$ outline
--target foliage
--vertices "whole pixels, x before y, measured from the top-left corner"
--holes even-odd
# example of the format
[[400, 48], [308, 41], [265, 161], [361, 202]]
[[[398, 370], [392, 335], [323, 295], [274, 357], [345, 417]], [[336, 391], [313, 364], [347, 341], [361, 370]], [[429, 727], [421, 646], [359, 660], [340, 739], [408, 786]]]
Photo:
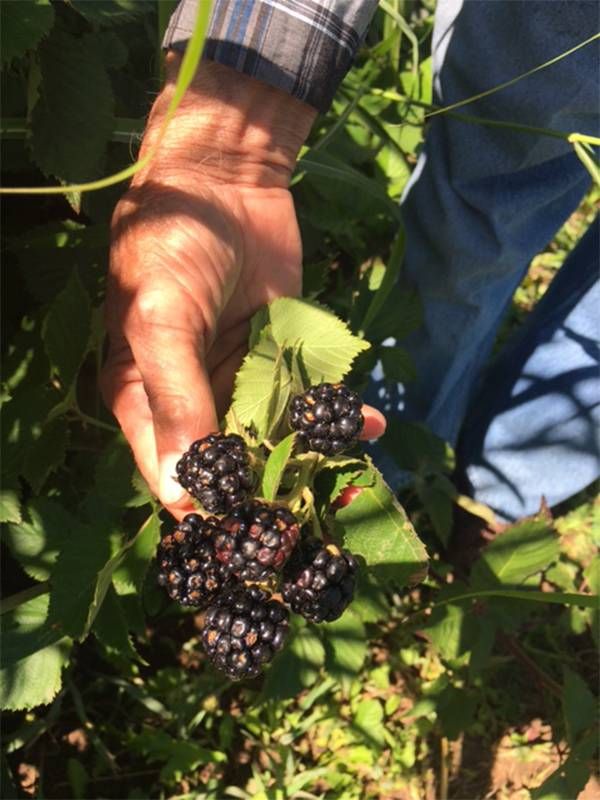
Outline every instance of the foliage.
[[[422, 797], [575, 797], [588, 780], [594, 752], [592, 686], [596, 684], [597, 610], [577, 604], [576, 593], [598, 594], [598, 507], [587, 495], [553, 518], [545, 511], [498, 534], [489, 512], [458, 493], [452, 483], [453, 453], [420, 426], [392, 424], [384, 444], [408, 476], [397, 498], [389, 492], [375, 468], [348, 457], [313, 475], [314, 508], [325, 509], [350, 483], [362, 486], [363, 494], [335, 514], [332, 528], [365, 562], [356, 603], [339, 621], [321, 628], [297, 622], [291, 647], [279, 655], [266, 679], [234, 688], [209, 670], [200, 656], [197, 618], [168, 604], [156, 586], [152, 558], [162, 528], [168, 525], [133, 465], [129, 450], [100, 401], [97, 380], [103, 352], [102, 305], [108, 244], [108, 220], [121, 187], [59, 199], [9, 199], [5, 204], [3, 267], [5, 306], [1, 517], [4, 558], [4, 633], [0, 687], [5, 707], [3, 785], [7, 797], [12, 780], [49, 797], [341, 798]], [[433, 1], [385, 3], [330, 112], [320, 119], [299, 162], [293, 186], [305, 247], [304, 301], [278, 301], [254, 320], [250, 351], [238, 379], [231, 420], [277, 442], [285, 400], [307, 378], [337, 380], [349, 370], [358, 389], [377, 361], [389, 382], [409, 381], [416, 371], [401, 343], [422, 322], [418, 297], [401, 280], [405, 232], [398, 225], [397, 203], [422, 148], [426, 104], [431, 103], [430, 47]], [[91, 180], [129, 165], [161, 70], [156, 46], [166, 13], [157, 3], [126, 0], [2, 3], [3, 172], [7, 185]], [[508, 326], [519, 325], [590, 218], [597, 196], [592, 195], [535, 265], [517, 295]], [[269, 498], [289, 489], [293, 438], [283, 439], [270, 455], [263, 472], [263, 492]], [[566, 606], [510, 599], [509, 591], [558, 595], [570, 602]], [[473, 526], [487, 535], [464, 548]], [[428, 577], [422, 539], [432, 557]]]

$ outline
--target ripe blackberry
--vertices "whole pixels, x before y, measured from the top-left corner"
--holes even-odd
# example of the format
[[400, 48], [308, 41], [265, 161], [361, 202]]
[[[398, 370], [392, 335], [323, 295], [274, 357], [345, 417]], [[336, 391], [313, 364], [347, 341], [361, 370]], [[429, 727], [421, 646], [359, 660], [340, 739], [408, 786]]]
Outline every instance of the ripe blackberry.
[[215, 543], [217, 558], [232, 569], [233, 573], [240, 579], [246, 581], [266, 581], [282, 568], [295, 547], [299, 533], [299, 523], [289, 509], [283, 506], [266, 504], [260, 501], [254, 500], [244, 503], [231, 510], [229, 514], [220, 521]]
[[329, 456], [336, 455], [354, 444], [364, 425], [364, 420], [361, 410], [362, 403], [358, 395], [342, 384], [322, 383], [307, 390], [304, 394], [295, 396], [290, 404], [290, 424], [292, 429], [298, 432], [298, 438], [306, 448]]
[[249, 466], [245, 443], [240, 436], [233, 434], [226, 436], [220, 433], [214, 433], [194, 442], [177, 463], [176, 468], [178, 482], [194, 497], [200, 502], [205, 510], [210, 513], [224, 513], [236, 504], [245, 500], [248, 491], [253, 488], [255, 476]]
[[188, 514], [175, 528], [173, 532], [163, 537], [158, 547], [157, 556], [159, 570], [158, 583], [165, 587], [170, 597], [183, 605], [206, 607], [223, 588], [233, 584], [232, 571], [217, 559], [214, 547], [215, 524], [219, 522], [214, 518], [204, 519], [196, 514]]
[[236, 587], [220, 595], [207, 611], [202, 630], [203, 646], [212, 664], [234, 680], [256, 676], [282, 646], [288, 631], [288, 611], [280, 602], [271, 598], [270, 594], [256, 587]]
[[356, 559], [347, 551], [341, 550], [334, 545], [325, 545], [313, 537], [301, 543], [286, 566], [283, 577], [282, 594], [284, 601], [290, 605], [292, 611], [315, 623], [332, 621], [340, 617], [353, 598], [357, 567]]

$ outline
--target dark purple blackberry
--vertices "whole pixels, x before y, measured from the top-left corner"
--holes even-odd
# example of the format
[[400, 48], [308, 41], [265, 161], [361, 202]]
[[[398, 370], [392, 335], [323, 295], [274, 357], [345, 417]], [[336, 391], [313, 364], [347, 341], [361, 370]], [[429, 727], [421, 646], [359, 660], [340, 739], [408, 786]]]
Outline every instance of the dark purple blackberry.
[[200, 502], [205, 510], [210, 513], [224, 513], [233, 506], [245, 500], [248, 492], [254, 486], [255, 476], [249, 465], [245, 443], [240, 436], [233, 434], [227, 436], [216, 432], [194, 442], [177, 463], [176, 468], [178, 482], [194, 497]]
[[290, 403], [290, 427], [298, 433], [298, 439], [307, 449], [330, 456], [335, 455], [347, 449], [355, 443], [364, 425], [364, 420], [361, 410], [362, 402], [358, 395], [342, 384], [322, 383], [307, 390], [304, 394], [295, 396]]
[[170, 597], [183, 605], [206, 607], [223, 588], [233, 585], [234, 580], [230, 569], [217, 559], [214, 546], [217, 519], [213, 518], [204, 519], [196, 514], [188, 514], [175, 528], [173, 532], [163, 537], [158, 547], [157, 556], [159, 570], [158, 583], [165, 587]]
[[207, 611], [202, 630], [203, 646], [212, 664], [234, 680], [258, 675], [284, 643], [288, 630], [288, 612], [281, 602], [273, 599], [269, 594], [256, 586], [235, 588], [220, 595]]
[[315, 623], [330, 622], [340, 617], [353, 598], [357, 567], [356, 559], [347, 551], [341, 550], [336, 545], [326, 545], [321, 541], [311, 538], [300, 544], [285, 568], [282, 587], [283, 600], [290, 605], [292, 611]]
[[231, 569], [238, 578], [245, 581], [266, 581], [282, 568], [295, 547], [299, 534], [299, 523], [289, 509], [283, 506], [273, 505], [255, 500], [240, 504], [219, 522], [219, 530], [215, 538], [215, 547], [218, 558]]

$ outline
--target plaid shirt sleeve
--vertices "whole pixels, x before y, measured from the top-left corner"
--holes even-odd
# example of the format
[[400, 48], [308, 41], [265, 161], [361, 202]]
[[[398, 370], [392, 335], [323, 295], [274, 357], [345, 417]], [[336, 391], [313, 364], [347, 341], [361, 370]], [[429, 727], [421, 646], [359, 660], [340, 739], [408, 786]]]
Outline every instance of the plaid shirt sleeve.
[[[215, 0], [204, 51], [204, 57], [228, 66], [283, 90], [323, 112], [328, 109], [339, 84], [351, 66], [362, 38], [377, 7], [377, 0], [249, 0]], [[193, 29], [199, 0], [181, 0], [169, 23], [163, 43], [164, 48], [184, 49]]]

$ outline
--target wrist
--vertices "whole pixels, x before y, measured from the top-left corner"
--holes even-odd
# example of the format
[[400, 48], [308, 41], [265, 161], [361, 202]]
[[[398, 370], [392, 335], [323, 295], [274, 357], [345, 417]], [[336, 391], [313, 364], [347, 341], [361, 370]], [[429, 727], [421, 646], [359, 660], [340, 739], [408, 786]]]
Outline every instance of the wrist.
[[[185, 175], [190, 181], [282, 188], [287, 188], [299, 151], [309, 132], [317, 112], [313, 108], [282, 91], [225, 66], [211, 62], [202, 62], [192, 83], [184, 96], [151, 164], [133, 180], [137, 184], [151, 173], [153, 177], [168, 174]], [[172, 96], [181, 58], [171, 50], [166, 59], [167, 81], [151, 112], [142, 147], [141, 156], [156, 142]]]

